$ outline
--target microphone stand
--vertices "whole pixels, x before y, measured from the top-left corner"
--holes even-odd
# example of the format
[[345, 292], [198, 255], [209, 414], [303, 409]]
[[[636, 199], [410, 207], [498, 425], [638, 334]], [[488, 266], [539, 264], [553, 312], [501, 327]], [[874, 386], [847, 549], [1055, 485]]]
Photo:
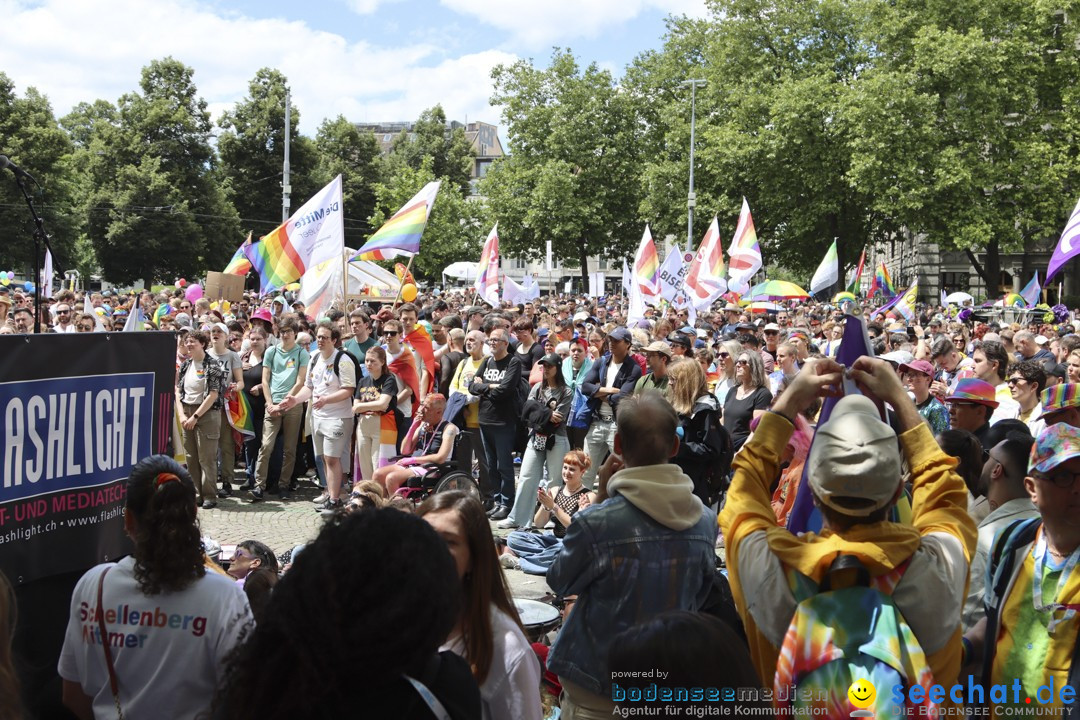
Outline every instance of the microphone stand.
[[41, 273], [43, 262], [41, 254], [41, 248], [42, 242], [48, 251], [52, 252], [51, 246], [48, 235], [45, 231], [43, 221], [34, 206], [32, 196], [25, 186], [23, 178], [20, 174], [15, 173], [16, 182], [25, 199], [35, 224], [35, 229], [33, 233], [34, 241], [34, 282], [35, 332], [42, 332], [41, 317], [41, 296], [40, 287], [42, 278]]

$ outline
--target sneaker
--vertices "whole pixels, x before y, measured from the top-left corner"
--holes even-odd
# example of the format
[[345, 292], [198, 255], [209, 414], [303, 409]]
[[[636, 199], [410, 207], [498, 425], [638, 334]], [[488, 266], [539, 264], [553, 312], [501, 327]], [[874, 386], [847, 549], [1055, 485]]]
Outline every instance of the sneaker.
[[506, 569], [520, 569], [520, 565], [518, 557], [509, 553], [505, 553], [499, 556], [499, 562], [501, 566]]
[[202, 509], [206, 510], [213, 509], [217, 507], [217, 503], [213, 501], [209, 500], [204, 500], [201, 506]]
[[264, 496], [262, 490], [257, 487], [250, 491], [249, 495], [251, 503], [256, 503], [262, 501]]
[[317, 505], [321, 505], [325, 503], [329, 498], [328, 492], [323, 492], [312, 501]]
[[289, 492], [296, 492], [299, 488], [299, 479], [294, 478], [290, 483], [287, 488]]
[[282, 488], [279, 495], [280, 500], [284, 501], [287, 500], [291, 500], [292, 494], [288, 488]]
[[497, 521], [504, 520], [509, 516], [510, 512], [510, 508], [504, 505], [498, 507], [496, 511], [489, 515], [489, 519], [493, 521]]
[[343, 502], [340, 498], [337, 500], [327, 499], [324, 503], [316, 506], [315, 511], [322, 513], [332, 513], [341, 510], [343, 507]]
[[217, 497], [222, 499], [226, 498], [231, 497], [232, 494], [231, 485], [227, 483], [222, 486], [222, 488], [217, 493]]
[[251, 480], [249, 480], [242, 485], [237, 488], [241, 492], [248, 492], [252, 490], [256, 487], [255, 483]]
[[496, 527], [500, 529], [515, 529], [519, 526], [513, 518], [507, 517], [497, 523]]

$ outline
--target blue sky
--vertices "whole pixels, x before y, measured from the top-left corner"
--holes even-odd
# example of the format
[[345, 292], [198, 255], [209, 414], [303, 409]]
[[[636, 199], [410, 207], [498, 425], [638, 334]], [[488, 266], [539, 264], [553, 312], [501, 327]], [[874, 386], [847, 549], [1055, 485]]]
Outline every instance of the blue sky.
[[668, 13], [703, 15], [704, 0], [400, 0], [313, 0], [307, 2], [195, 0], [0, 0], [0, 69], [11, 77], [20, 93], [32, 85], [50, 97], [57, 115], [64, 115], [75, 103], [102, 98], [114, 101], [123, 93], [137, 88], [139, 70], [152, 59], [170, 55], [195, 68], [195, 83], [215, 115], [242, 98], [257, 68], [276, 67], [288, 76], [301, 117], [301, 132], [312, 136], [321, 120], [341, 114], [353, 121], [411, 120], [423, 109], [441, 102], [449, 117], [499, 123], [499, 111], [489, 106], [491, 67], [526, 57], [545, 66], [553, 46], [570, 47], [584, 63], [594, 61], [618, 74], [641, 51], [660, 46]]

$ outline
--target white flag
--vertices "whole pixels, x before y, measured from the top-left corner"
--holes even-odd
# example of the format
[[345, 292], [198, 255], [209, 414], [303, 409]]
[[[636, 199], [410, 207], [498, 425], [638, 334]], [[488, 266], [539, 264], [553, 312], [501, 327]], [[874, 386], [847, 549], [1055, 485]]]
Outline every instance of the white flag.
[[626, 260], [624, 257], [622, 265], [622, 277], [621, 282], [624, 295], [628, 295], [631, 288], [631, 274]]
[[690, 268], [688, 260], [692, 260], [694, 256], [690, 253], [686, 253], [676, 245], [671, 250], [659, 270], [660, 295], [669, 301], [673, 301], [680, 296], [685, 297], [685, 280]]
[[836, 283], [839, 277], [838, 259], [837, 250], [837, 242], [834, 240], [821, 263], [817, 269], [811, 281], [809, 291], [811, 295], [827, 289]]
[[137, 299], [130, 311], [122, 332], [145, 331], [145, 326], [141, 318], [141, 310]]
[[499, 279], [499, 242], [496, 223], [491, 230], [485, 243], [478, 265], [478, 275], [474, 284], [474, 288], [479, 296], [495, 308], [499, 305], [498, 283]]
[[88, 291], [84, 296], [84, 313], [90, 314], [93, 318], [95, 323], [95, 332], [104, 332], [104, 326], [100, 318], [95, 311], [95, 309], [90, 300], [90, 294]]
[[526, 275], [523, 281], [523, 287], [525, 290], [527, 296], [527, 300], [537, 300], [540, 296], [540, 289], [537, 281], [535, 275]]
[[52, 288], [52, 284], [54, 275], [53, 262], [51, 251], [47, 249], [41, 276], [38, 283], [40, 290], [41, 296], [45, 298], [51, 298], [53, 293]]
[[502, 300], [515, 305], [521, 303], [527, 302], [529, 298], [526, 289], [521, 285], [516, 282], [508, 275], [503, 275], [503, 285]]

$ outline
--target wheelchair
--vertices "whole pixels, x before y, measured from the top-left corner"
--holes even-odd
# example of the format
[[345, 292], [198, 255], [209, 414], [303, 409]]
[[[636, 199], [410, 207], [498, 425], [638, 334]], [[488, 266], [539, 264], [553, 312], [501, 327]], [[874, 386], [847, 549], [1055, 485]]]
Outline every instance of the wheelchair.
[[419, 504], [433, 494], [455, 490], [464, 492], [482, 503], [481, 492], [472, 472], [472, 456], [471, 439], [460, 433], [455, 439], [455, 444], [450, 461], [441, 464], [429, 463], [419, 466], [427, 471], [422, 477], [410, 477], [407, 482], [397, 490], [397, 494], [404, 497], [415, 504]]

